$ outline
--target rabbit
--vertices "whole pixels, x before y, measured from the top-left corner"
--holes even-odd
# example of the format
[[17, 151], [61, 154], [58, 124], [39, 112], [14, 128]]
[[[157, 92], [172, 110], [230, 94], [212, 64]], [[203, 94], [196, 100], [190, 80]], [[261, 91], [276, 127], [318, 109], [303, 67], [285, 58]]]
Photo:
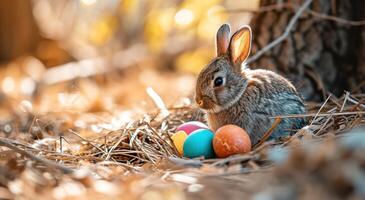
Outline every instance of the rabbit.
[[[251, 41], [252, 35], [250, 26], [243, 26], [230, 37], [230, 26], [224, 23], [219, 29], [216, 35], [216, 49], [217, 57], [212, 60], [209, 64], [202, 69], [197, 78], [195, 100], [199, 107], [205, 111], [209, 127], [215, 132], [219, 127], [228, 124], [234, 124], [244, 129], [249, 134], [252, 145], [256, 145], [273, 124], [275, 116], [294, 114], [304, 114], [306, 110], [302, 99], [292, 84], [282, 76], [272, 71], [260, 69], [251, 70], [246, 67], [242, 70], [241, 66], [246, 60], [249, 55], [251, 48]], [[279, 137], [291, 135], [294, 130], [302, 128], [305, 122], [303, 118], [284, 118], [273, 131], [269, 139], [278, 139]]]

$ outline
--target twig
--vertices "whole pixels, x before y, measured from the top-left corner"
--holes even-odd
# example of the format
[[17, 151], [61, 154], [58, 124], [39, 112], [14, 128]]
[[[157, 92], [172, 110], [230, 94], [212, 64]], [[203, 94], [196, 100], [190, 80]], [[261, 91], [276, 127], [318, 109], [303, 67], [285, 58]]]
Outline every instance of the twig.
[[329, 113], [316, 113], [300, 114], [288, 115], [284, 115], [273, 117], [268, 117], [270, 118], [274, 118], [278, 117], [282, 119], [287, 118], [296, 118], [311, 117], [315, 116], [319, 117], [334, 116], [352, 115], [361, 114], [365, 114], [365, 111], [359, 111], [357, 112], [347, 112]]
[[104, 153], [106, 153], [104, 150], [99, 147], [95, 145], [90, 141], [80, 135], [71, 129], [69, 129], [69, 132], [75, 135], [81, 139], [86, 142], [100, 151]]
[[151, 99], [152, 99], [156, 106], [160, 111], [160, 113], [161, 113], [163, 117], [167, 117], [169, 114], [169, 113], [168, 109], [167, 109], [165, 104], [161, 97], [157, 94], [158, 93], [154, 91], [152, 87], [147, 87], [146, 90], [147, 93]]
[[247, 60], [247, 64], [248, 64], [256, 60], [262, 56], [263, 54], [282, 42], [283, 41], [288, 37], [294, 26], [307, 7], [311, 4], [312, 0], [307, 0], [298, 10], [294, 16], [290, 21], [283, 34], [272, 42], [259, 51], [257, 53]]
[[327, 103], [328, 101], [331, 97], [331, 95], [329, 95], [325, 101], [321, 106], [317, 113], [314, 117], [314, 118], [310, 124], [311, 126], [315, 120], [318, 116], [318, 115]]
[[0, 138], [0, 146], [4, 146], [15, 151], [16, 152], [22, 155], [30, 158], [36, 161], [44, 164], [52, 168], [58, 169], [65, 173], [69, 174], [73, 172], [73, 170], [62, 165], [47, 159], [40, 157], [37, 156], [16, 146], [12, 144], [12, 140], [11, 140], [4, 138]]
[[357, 101], [349, 96], [348, 99], [348, 101], [352, 103], [357, 105], [362, 108], [365, 109], [365, 105], [360, 102]]
[[345, 19], [339, 17], [328, 15], [311, 10], [307, 10], [308, 13], [315, 17], [327, 20], [336, 22], [344, 25], [357, 26], [364, 26], [365, 24], [365, 20], [358, 21], [354, 21]]
[[278, 117], [276, 117], [274, 122], [272, 126], [269, 129], [263, 136], [261, 140], [260, 139], [259, 143], [256, 144], [253, 149], [255, 149], [263, 144], [271, 135], [274, 130], [279, 124], [281, 122], [282, 118]]
[[283, 147], [290, 143], [295, 139], [301, 136], [303, 136], [303, 131], [300, 131], [304, 129], [309, 129], [310, 131], [310, 126], [306, 126], [304, 127], [298, 131], [293, 135], [286, 141], [282, 144], [281, 143], [281, 147]]
[[331, 119], [332, 119], [333, 115], [331, 115], [331, 116], [327, 118], [327, 119], [320, 128], [317, 132], [316, 135], [320, 135], [319, 134], [326, 126]]
[[129, 122], [126, 126], [118, 140], [110, 149], [106, 154], [107, 154], [105, 160], [106, 161], [110, 159], [111, 154], [114, 150], [125, 138], [123, 135], [127, 132], [128, 128], [130, 128], [131, 125], [132, 127], [133, 122]]
[[348, 99], [350, 94], [348, 94], [350, 93], [346, 91], [345, 94], [344, 99], [342, 105], [340, 109], [340, 112], [342, 112], [347, 102], [347, 98]]

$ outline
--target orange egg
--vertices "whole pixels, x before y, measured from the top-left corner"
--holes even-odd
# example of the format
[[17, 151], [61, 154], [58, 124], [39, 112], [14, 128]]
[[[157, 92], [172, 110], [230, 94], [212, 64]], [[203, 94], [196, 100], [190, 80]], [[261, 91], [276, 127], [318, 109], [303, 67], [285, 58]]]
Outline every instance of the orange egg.
[[218, 158], [223, 158], [236, 154], [249, 152], [251, 149], [251, 142], [249, 136], [246, 131], [238, 126], [234, 125], [227, 125], [220, 127], [216, 132], [213, 141], [213, 147], [216, 154]]

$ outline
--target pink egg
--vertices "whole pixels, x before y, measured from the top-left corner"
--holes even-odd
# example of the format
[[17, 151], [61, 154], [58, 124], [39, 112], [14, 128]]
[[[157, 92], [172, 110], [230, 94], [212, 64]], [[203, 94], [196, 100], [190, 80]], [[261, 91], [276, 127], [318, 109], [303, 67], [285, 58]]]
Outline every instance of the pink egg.
[[178, 127], [176, 131], [183, 131], [188, 135], [196, 130], [201, 129], [209, 129], [204, 123], [197, 121], [190, 121], [192, 122], [188, 122], [183, 124]]

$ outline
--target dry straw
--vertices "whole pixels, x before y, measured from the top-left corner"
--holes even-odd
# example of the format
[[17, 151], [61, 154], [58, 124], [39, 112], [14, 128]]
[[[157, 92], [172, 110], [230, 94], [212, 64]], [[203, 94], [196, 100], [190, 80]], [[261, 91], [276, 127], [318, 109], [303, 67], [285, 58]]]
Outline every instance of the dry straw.
[[[23, 155], [40, 163], [57, 169], [57, 165], [51, 164], [43, 159], [44, 158], [62, 163], [58, 168], [65, 172], [64, 165], [71, 168], [78, 167], [81, 160], [98, 163], [112, 163], [130, 168], [148, 163], [156, 163], [162, 159], [174, 157], [179, 158], [178, 154], [170, 138], [177, 126], [186, 121], [195, 120], [204, 120], [202, 113], [194, 107], [188, 106], [168, 109], [169, 115], [159, 112], [147, 114], [140, 119], [127, 124], [119, 130], [106, 132], [102, 136], [91, 139], [83, 138], [80, 134], [70, 130], [70, 134], [76, 135], [80, 140], [67, 141], [72, 145], [82, 145], [82, 150], [75, 154], [46, 149], [52, 149], [53, 147], [38, 149], [33, 146], [7, 139], [2, 139], [0, 145], [10, 148]], [[278, 119], [289, 117], [306, 117], [308, 125], [302, 129], [297, 131], [293, 136], [285, 138], [279, 141], [265, 141], [267, 137], [248, 155], [237, 156], [233, 158], [223, 159], [204, 160], [203, 163], [210, 163], [214, 166], [220, 166], [233, 160], [231, 159], [249, 162], [250, 160], [257, 161], [261, 158], [257, 155], [263, 150], [276, 145], [287, 145], [301, 138], [308, 138], [320, 140], [329, 135], [338, 135], [352, 128], [365, 125], [365, 119], [364, 115], [365, 107], [365, 94], [360, 94], [354, 95], [347, 93], [340, 98], [329, 96], [323, 104], [311, 103], [307, 103], [308, 114], [287, 116], [272, 116]], [[179, 164], [184, 163], [184, 161], [176, 158], [175, 162]], [[275, 128], [275, 122], [272, 128]]]

